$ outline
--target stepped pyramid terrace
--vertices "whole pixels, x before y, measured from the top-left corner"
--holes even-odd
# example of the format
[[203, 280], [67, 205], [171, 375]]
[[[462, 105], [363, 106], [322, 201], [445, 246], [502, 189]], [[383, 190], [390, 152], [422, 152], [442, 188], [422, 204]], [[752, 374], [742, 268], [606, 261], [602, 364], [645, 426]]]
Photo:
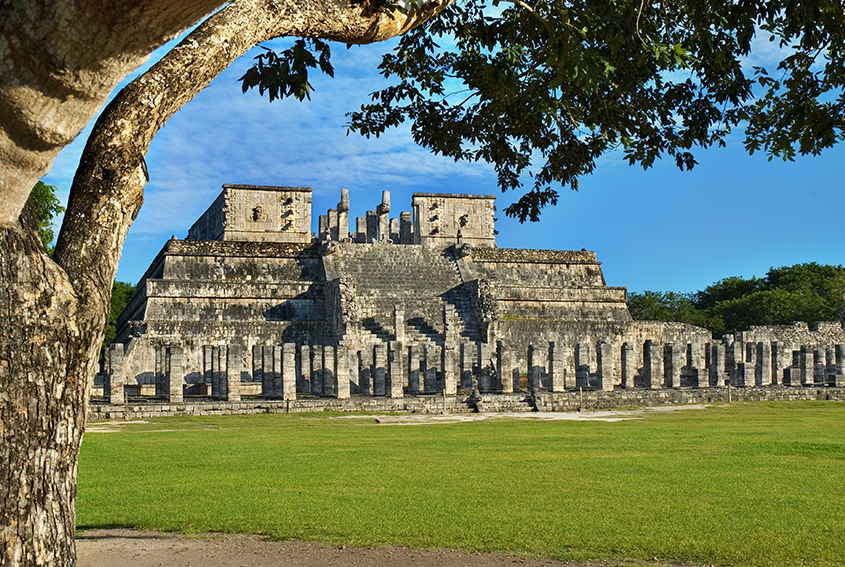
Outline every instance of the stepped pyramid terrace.
[[312, 234], [311, 188], [225, 184], [219, 196], [190, 229], [185, 240], [168, 240], [139, 283], [137, 292], [119, 319], [117, 340], [107, 350], [92, 393], [93, 417], [130, 415], [127, 404], [141, 404], [132, 415], [172, 411], [283, 411], [311, 409], [378, 409], [444, 411], [575, 409], [588, 401], [597, 406], [723, 399], [729, 386], [763, 399], [842, 395], [845, 334], [838, 324], [822, 323], [812, 330], [805, 324], [759, 328], [715, 339], [705, 329], [679, 323], [633, 321], [626, 305], [626, 288], [607, 286], [595, 252], [497, 248], [493, 196], [414, 193], [410, 210], [392, 216], [389, 192], [363, 217], [349, 219], [349, 193], [342, 189], [338, 206], [319, 216], [317, 234]]

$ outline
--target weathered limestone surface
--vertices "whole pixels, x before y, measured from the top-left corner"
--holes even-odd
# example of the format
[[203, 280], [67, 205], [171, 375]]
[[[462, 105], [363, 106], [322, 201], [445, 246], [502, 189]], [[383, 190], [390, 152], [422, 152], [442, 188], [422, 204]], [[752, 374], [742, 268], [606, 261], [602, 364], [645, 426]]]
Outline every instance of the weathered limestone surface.
[[168, 240], [149, 268], [119, 321], [117, 342], [109, 347], [95, 385], [94, 414], [133, 416], [146, 413], [126, 404], [149, 403], [151, 415], [174, 413], [335, 410], [375, 408], [400, 411], [559, 410], [633, 404], [723, 399], [728, 386], [752, 393], [734, 394], [734, 399], [804, 399], [811, 391], [838, 399], [845, 384], [845, 334], [837, 323], [755, 328], [716, 340], [704, 329], [685, 324], [633, 321], [627, 309], [625, 288], [607, 286], [594, 252], [509, 249], [496, 248], [493, 196], [414, 194], [412, 209], [391, 217], [390, 194], [385, 191], [379, 204], [349, 227], [349, 193], [343, 190], [338, 205], [320, 217], [318, 235], [311, 234], [311, 192], [306, 188], [225, 185], [222, 193], [191, 229], [186, 240]]

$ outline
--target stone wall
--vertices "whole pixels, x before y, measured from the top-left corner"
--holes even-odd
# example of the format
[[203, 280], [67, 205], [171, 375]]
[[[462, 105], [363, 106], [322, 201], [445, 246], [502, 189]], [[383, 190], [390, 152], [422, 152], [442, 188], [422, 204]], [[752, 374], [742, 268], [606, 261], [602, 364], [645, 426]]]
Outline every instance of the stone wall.
[[437, 247], [444, 247], [458, 242], [467, 243], [473, 246], [495, 248], [494, 211], [494, 197], [485, 195], [467, 195], [420, 193], [415, 193], [411, 199], [414, 212], [414, 244]]
[[812, 388], [798, 389], [778, 387], [748, 389], [675, 390], [601, 391], [577, 391], [558, 393], [542, 393], [535, 396], [520, 394], [502, 394], [445, 396], [440, 395], [400, 398], [360, 397], [342, 400], [326, 398], [287, 400], [244, 400], [237, 402], [215, 401], [192, 401], [188, 403], [131, 403], [118, 405], [96, 402], [89, 406], [88, 419], [92, 421], [110, 419], [140, 419], [171, 416], [320, 412], [398, 412], [428, 414], [468, 414], [480, 410], [484, 412], [506, 412], [593, 411], [688, 404], [726, 403], [816, 400], [845, 401], [845, 388]]
[[240, 185], [228, 185], [223, 185], [223, 191], [209, 208], [194, 224], [189, 230], [187, 239], [203, 241], [216, 240], [257, 242], [262, 241], [307, 243], [311, 241], [311, 188]]

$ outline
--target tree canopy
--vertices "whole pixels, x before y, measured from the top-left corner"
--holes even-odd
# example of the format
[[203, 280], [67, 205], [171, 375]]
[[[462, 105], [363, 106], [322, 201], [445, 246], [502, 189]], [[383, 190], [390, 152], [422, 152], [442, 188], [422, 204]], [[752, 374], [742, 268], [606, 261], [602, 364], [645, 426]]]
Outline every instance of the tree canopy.
[[629, 309], [634, 319], [683, 322], [706, 327], [716, 336], [743, 330], [756, 325], [784, 325], [799, 321], [811, 323], [822, 321], [842, 321], [845, 314], [845, 267], [805, 263], [787, 267], [771, 268], [764, 278], [745, 278], [734, 276], [723, 279], [700, 291], [688, 294], [650, 291], [629, 294]]
[[[837, 2], [753, 1], [731, 2], [606, 0], [593, 2], [499, 0], [464, 0], [454, 3], [428, 23], [402, 36], [395, 50], [384, 56], [380, 69], [394, 84], [373, 94], [372, 100], [350, 115], [349, 130], [376, 137], [387, 129], [408, 121], [416, 143], [457, 160], [487, 161], [496, 169], [500, 189], [527, 191], [505, 213], [523, 220], [537, 221], [542, 207], [557, 202], [559, 187], [578, 188], [578, 178], [593, 171], [599, 156], [619, 148], [628, 162], [648, 168], [660, 157], [670, 157], [681, 170], [695, 167], [695, 149], [722, 144], [736, 126], [745, 126], [747, 150], [792, 160], [797, 153], [817, 153], [842, 139], [845, 114], [843, 50], [845, 35], [842, 6]], [[316, 59], [303, 43], [272, 60], [266, 53], [242, 79], [244, 90], [256, 86], [272, 98], [286, 94], [272, 82], [282, 76], [294, 79], [291, 85], [307, 85], [307, 66], [316, 67]], [[756, 39], [770, 41], [781, 49], [782, 59], [774, 71], [745, 64]], [[329, 68], [325, 50], [318, 49], [321, 69]]]

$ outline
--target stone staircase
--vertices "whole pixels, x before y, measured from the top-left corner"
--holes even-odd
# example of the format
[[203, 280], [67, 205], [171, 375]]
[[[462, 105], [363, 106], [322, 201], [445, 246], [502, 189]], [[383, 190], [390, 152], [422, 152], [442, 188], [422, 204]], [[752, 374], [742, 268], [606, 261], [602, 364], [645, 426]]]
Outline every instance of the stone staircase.
[[350, 280], [354, 283], [360, 320], [358, 331], [370, 334], [376, 342], [395, 340], [394, 327], [394, 306], [400, 306], [404, 312], [406, 342], [431, 343], [442, 345], [445, 340], [444, 305], [454, 306], [457, 340], [474, 342], [480, 340], [477, 323], [471, 300], [461, 279], [454, 261], [447, 251], [419, 246], [377, 245], [339, 245], [336, 250], [324, 258], [327, 277], [339, 277]]

